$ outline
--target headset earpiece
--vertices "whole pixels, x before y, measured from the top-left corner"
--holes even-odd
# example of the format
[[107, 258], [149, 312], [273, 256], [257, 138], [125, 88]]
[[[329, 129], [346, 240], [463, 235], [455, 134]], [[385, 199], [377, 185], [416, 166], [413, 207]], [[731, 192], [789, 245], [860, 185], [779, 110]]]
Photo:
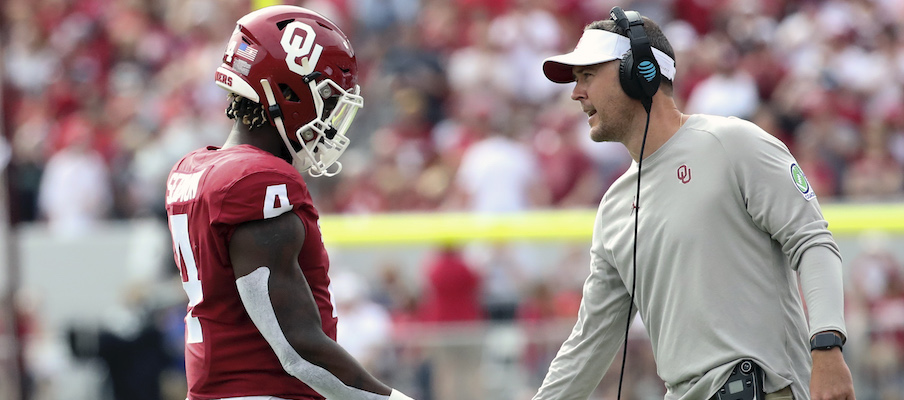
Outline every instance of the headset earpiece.
[[629, 50], [620, 62], [619, 69], [619, 78], [620, 84], [624, 91], [629, 97], [640, 100], [646, 97], [640, 85], [633, 77], [632, 69], [634, 68], [633, 51]]
[[630, 97], [640, 100], [649, 112], [652, 98], [658, 90], [661, 80], [661, 75], [658, 63], [653, 54], [650, 40], [643, 27], [643, 21], [640, 14], [635, 11], [625, 11], [617, 6], [612, 8], [610, 16], [617, 26], [624, 30], [630, 41], [631, 49], [620, 62], [620, 83], [625, 93]]

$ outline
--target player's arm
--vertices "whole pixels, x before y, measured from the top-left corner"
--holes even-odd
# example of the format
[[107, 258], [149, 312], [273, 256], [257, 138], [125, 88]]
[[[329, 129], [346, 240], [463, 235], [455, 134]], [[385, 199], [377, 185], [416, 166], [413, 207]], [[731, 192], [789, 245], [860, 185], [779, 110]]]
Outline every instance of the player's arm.
[[350, 355], [322, 331], [320, 314], [310, 288], [298, 264], [298, 256], [305, 238], [305, 226], [295, 213], [287, 212], [277, 217], [242, 223], [235, 230], [230, 241], [229, 250], [239, 292], [249, 316], [276, 354], [285, 370], [327, 398], [362, 400], [399, 400], [408, 398], [375, 379]]

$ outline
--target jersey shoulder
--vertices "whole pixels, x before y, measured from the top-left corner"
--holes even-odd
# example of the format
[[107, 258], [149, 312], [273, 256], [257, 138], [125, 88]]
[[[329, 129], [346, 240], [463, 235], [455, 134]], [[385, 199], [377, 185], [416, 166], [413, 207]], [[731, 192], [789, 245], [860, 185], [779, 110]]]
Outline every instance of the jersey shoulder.
[[210, 159], [208, 163], [213, 169], [212, 173], [208, 180], [208, 186], [213, 189], [234, 187], [237, 185], [241, 186], [250, 182], [263, 181], [261, 180], [280, 181], [288, 180], [304, 185], [301, 175], [287, 162], [269, 153], [251, 146], [244, 145], [223, 149], [219, 149]]
[[199, 196], [208, 203], [211, 223], [219, 223], [233, 225], [244, 222], [274, 217], [297, 208], [311, 205], [310, 195], [300, 173], [287, 162], [269, 153], [251, 146], [238, 146], [225, 149], [209, 150], [205, 153], [192, 153], [197, 157], [195, 174], [203, 174], [199, 188]]

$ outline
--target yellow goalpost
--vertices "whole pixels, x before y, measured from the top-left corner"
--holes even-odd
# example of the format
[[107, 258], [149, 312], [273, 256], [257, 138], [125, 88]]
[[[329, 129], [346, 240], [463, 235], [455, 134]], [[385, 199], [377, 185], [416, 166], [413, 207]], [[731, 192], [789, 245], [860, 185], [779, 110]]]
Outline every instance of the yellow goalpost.
[[[321, 217], [321, 226], [325, 240], [332, 245], [347, 246], [431, 244], [447, 244], [477, 241], [539, 240], [544, 241], [589, 241], [596, 210], [561, 210], [557, 211], [532, 211], [523, 213], [486, 215], [467, 213], [412, 213], [353, 215], [326, 215]], [[882, 204], [826, 204], [822, 208], [830, 229], [836, 235], [851, 235], [871, 231], [904, 234], [904, 203]]]

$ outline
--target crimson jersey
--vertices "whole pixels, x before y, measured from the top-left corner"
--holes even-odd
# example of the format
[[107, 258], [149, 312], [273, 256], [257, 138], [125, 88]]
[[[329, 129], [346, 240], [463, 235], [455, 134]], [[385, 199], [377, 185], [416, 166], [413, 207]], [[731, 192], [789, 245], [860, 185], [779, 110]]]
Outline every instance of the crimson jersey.
[[190, 400], [202, 400], [255, 395], [268, 395], [291, 399], [324, 399], [318, 393], [284, 371], [277, 357], [245, 311], [237, 289], [228, 250], [229, 240], [237, 224], [274, 217], [291, 210], [303, 221], [306, 234], [298, 261], [320, 311], [323, 331], [335, 341], [337, 321], [329, 290], [329, 262], [321, 237], [317, 213], [302, 177], [288, 162], [248, 144], [225, 149], [210, 147], [191, 152], [175, 165], [167, 180], [166, 206], [173, 243], [174, 254], [189, 301], [186, 319], [186, 370]]

